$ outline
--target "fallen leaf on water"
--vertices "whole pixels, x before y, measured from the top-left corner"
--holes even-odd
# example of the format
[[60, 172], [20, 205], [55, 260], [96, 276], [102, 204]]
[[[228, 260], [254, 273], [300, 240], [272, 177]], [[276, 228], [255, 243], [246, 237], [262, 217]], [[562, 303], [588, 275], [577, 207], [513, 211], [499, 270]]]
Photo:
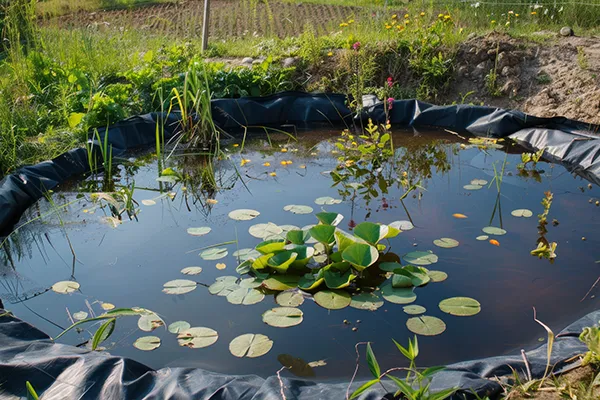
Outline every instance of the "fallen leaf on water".
[[489, 242], [491, 244], [496, 246], [500, 246], [500, 245], [499, 241], [498, 241], [494, 239], [490, 239]]
[[241, 164], [240, 162], [240, 166], [243, 166], [248, 163], [252, 161], [249, 159], [242, 159]]
[[226, 264], [224, 263], [217, 263], [216, 266], [217, 269], [222, 270], [226, 268]]
[[302, 169], [306, 169], [306, 165], [300, 165], [299, 168]]
[[283, 148], [282, 147], [281, 152], [285, 152], [284, 153], [288, 151], [288, 149], [287, 148]]
[[269, 175], [273, 177], [277, 176], [276, 172], [273, 172], [269, 173]]
[[268, 167], [271, 165], [270, 162], [267, 162], [263, 163], [263, 166]]
[[469, 218], [466, 215], [458, 213], [453, 214], [453, 217], [459, 219], [464, 219]]
[[218, 200], [214, 199], [208, 199], [207, 198], [206, 203], [209, 204], [213, 205], [218, 203]]

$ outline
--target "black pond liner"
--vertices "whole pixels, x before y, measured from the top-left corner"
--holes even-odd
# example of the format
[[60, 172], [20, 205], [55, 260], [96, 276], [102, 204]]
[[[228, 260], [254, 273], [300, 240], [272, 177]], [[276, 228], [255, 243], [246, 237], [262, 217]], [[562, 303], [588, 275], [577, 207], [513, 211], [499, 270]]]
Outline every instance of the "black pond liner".
[[[95, 398], [112, 399], [137, 399], [144, 398], [245, 400], [250, 399], [282, 399], [280, 381], [276, 376], [265, 379], [255, 376], [230, 376], [192, 368], [164, 368], [156, 371], [135, 361], [52, 342], [46, 334], [0, 310], [0, 394], [8, 396], [26, 396], [25, 381], [29, 381], [47, 399]], [[563, 165], [571, 171], [600, 186], [600, 127], [560, 117], [538, 118], [518, 111], [468, 105], [436, 106], [416, 100], [394, 101], [388, 120], [392, 125], [445, 129], [461, 134], [497, 138], [509, 137], [530, 150], [545, 149], [544, 159]], [[384, 106], [372, 97], [364, 99], [368, 105], [358, 117], [346, 105], [346, 97], [338, 94], [310, 94], [298, 92], [284, 92], [272, 96], [236, 99], [218, 99], [211, 101], [215, 125], [226, 131], [247, 127], [317, 124], [330, 124], [338, 127], [372, 119], [376, 124], [385, 122]], [[8, 233], [26, 209], [63, 181], [90, 172], [87, 149], [79, 147], [52, 160], [22, 168], [0, 181], [0, 232]], [[513, 368], [522, 373], [526, 370], [522, 355], [496, 357], [453, 364], [433, 378], [431, 385], [433, 391], [451, 387], [461, 388], [453, 399], [472, 398], [472, 392], [493, 397], [503, 391], [499, 383], [485, 378], [510, 375]], [[166, 141], [177, 134], [177, 116], [152, 113], [130, 118], [99, 131], [100, 141], [91, 141], [96, 156], [105, 137], [113, 150], [113, 156], [120, 156], [130, 149], [153, 145], [155, 141], [157, 121], [162, 122]], [[588, 350], [578, 339], [581, 330], [600, 321], [600, 310], [587, 315], [563, 330], [554, 345], [551, 362], [555, 373], [565, 372], [578, 365], [566, 361]], [[282, 378], [287, 399], [344, 399], [348, 383], [318, 383], [295, 379]], [[546, 368], [546, 344], [526, 354], [533, 378], [541, 378]], [[362, 395], [361, 399], [377, 399], [386, 395], [379, 386]], [[354, 382], [353, 391], [363, 382]]]

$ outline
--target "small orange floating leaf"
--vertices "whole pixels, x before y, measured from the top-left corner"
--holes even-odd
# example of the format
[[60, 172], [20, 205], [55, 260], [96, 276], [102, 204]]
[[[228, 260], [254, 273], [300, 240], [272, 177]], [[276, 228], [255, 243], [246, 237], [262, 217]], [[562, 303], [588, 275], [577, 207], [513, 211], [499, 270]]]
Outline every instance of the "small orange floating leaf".
[[464, 219], [469, 218], [466, 215], [458, 213], [453, 214], [453, 217], [459, 219]]
[[217, 269], [222, 270], [226, 268], [226, 264], [222, 263], [217, 263], [216, 266]]
[[499, 248], [500, 244], [499, 241], [498, 241], [494, 239], [490, 239], [489, 242], [491, 244], [495, 246], [498, 246]]

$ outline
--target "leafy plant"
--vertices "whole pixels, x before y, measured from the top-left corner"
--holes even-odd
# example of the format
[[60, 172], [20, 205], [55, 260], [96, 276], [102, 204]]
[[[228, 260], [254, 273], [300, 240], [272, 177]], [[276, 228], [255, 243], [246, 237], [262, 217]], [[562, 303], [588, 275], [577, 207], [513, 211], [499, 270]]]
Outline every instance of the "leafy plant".
[[546, 237], [548, 231], [546, 227], [548, 223], [547, 218], [552, 204], [553, 198], [552, 192], [548, 191], [545, 193], [541, 203], [543, 207], [543, 212], [538, 215], [538, 231], [537, 248], [531, 251], [531, 255], [548, 259], [552, 264], [556, 256], [555, 251], [557, 247], [557, 242], [549, 242]]

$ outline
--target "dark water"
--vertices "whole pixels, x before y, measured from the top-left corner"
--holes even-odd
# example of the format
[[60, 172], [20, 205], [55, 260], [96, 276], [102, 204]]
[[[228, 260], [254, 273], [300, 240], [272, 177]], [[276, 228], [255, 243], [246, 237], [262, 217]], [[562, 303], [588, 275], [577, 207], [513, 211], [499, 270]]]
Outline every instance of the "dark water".
[[[272, 375], [281, 367], [276, 357], [286, 352], [307, 361], [326, 360], [327, 366], [316, 368], [317, 379], [350, 379], [355, 365], [355, 343], [370, 340], [383, 368], [406, 365], [391, 339], [404, 344], [414, 335], [405, 327], [407, 316], [400, 305], [387, 302], [376, 313], [349, 308], [329, 312], [308, 299], [302, 306], [304, 322], [287, 330], [264, 325], [260, 314], [276, 305], [273, 295], [253, 306], [231, 305], [224, 297], [212, 296], [204, 286], [179, 297], [162, 293], [163, 283], [175, 279], [193, 279], [209, 285], [219, 276], [236, 275], [235, 244], [227, 245], [230, 254], [220, 261], [205, 261], [193, 249], [238, 239], [238, 248], [252, 247], [261, 241], [248, 234], [248, 228], [257, 223], [293, 224], [300, 227], [317, 222], [313, 215], [296, 215], [282, 210], [288, 204], [308, 205], [319, 211], [314, 199], [324, 196], [342, 197], [325, 171], [336, 169], [338, 155], [331, 155], [334, 133], [312, 132], [295, 142], [283, 137], [271, 137], [273, 148], [263, 139], [246, 144], [243, 158], [234, 153], [240, 148], [228, 146], [238, 170], [223, 160], [215, 167], [218, 184], [234, 188], [215, 192], [216, 205], [206, 205], [201, 194], [194, 200], [194, 187], [190, 184], [187, 203], [178, 185], [175, 199], [164, 197], [153, 206], [141, 205], [137, 221], [125, 220], [115, 228], [102, 221], [105, 211], [94, 208], [87, 195], [79, 199], [73, 185], [57, 190], [53, 197], [57, 206], [71, 202], [62, 212], [41, 218], [22, 228], [10, 241], [10, 263], [6, 253], [2, 295], [7, 309], [55, 337], [61, 330], [33, 312], [65, 328], [70, 324], [67, 314], [87, 309], [86, 299], [97, 314], [103, 312], [96, 301], [110, 302], [119, 307], [140, 306], [157, 312], [168, 323], [179, 320], [215, 329], [220, 335], [215, 345], [202, 349], [179, 348], [175, 336], [162, 327], [149, 334], [136, 328], [137, 318], [121, 318], [107, 346], [112, 354], [130, 357], [156, 368], [190, 366], [226, 373]], [[600, 208], [588, 202], [600, 196], [598, 188], [587, 189], [587, 182], [573, 176], [562, 167], [541, 162], [537, 170], [543, 170], [540, 181], [516, 175], [520, 156], [513, 147], [510, 151], [459, 147], [462, 142], [447, 133], [427, 133], [415, 138], [412, 131], [395, 134], [396, 167], [384, 163], [381, 173], [391, 179], [375, 181], [374, 188], [391, 183], [388, 193], [371, 198], [346, 196], [342, 204], [322, 207], [345, 215], [340, 227], [347, 230], [349, 221], [389, 222], [411, 218], [416, 227], [391, 240], [391, 251], [399, 255], [416, 250], [433, 250], [440, 262], [429, 267], [449, 274], [448, 280], [416, 289], [416, 304], [427, 307], [427, 314], [444, 319], [448, 330], [436, 337], [419, 337], [421, 351], [417, 365], [424, 366], [445, 364], [468, 359], [503, 354], [536, 346], [546, 332], [532, 320], [532, 307], [537, 307], [538, 317], [556, 331], [599, 306], [594, 289], [585, 301], [580, 301], [600, 274], [598, 240], [594, 234], [600, 220]], [[555, 193], [549, 219], [558, 219], [559, 226], [549, 225], [548, 239], [558, 243], [556, 262], [534, 258], [529, 253], [537, 244], [537, 217], [545, 190]], [[139, 202], [159, 196], [159, 192], [141, 189], [158, 189], [156, 162], [139, 167], [121, 167], [121, 182], [136, 184], [134, 198]], [[244, 333], [263, 333], [275, 342], [269, 354], [255, 359], [237, 359], [228, 352], [229, 341]], [[482, 312], [472, 317], [454, 317], [439, 311], [438, 302], [452, 296], [470, 296], [481, 302]], [[81, 284], [81, 292], [66, 296], [51, 291], [15, 305], [16, 298], [50, 287], [54, 282], [70, 279], [72, 272], [70, 242], [77, 256], [73, 277]], [[493, 180], [493, 162], [500, 169], [506, 156], [507, 161], [498, 210], [496, 184], [473, 192], [462, 188], [473, 179]], [[498, 237], [500, 247], [476, 239], [484, 226], [501, 224], [509, 233]], [[160, 348], [151, 352], [138, 351], [132, 345], [138, 336], [157, 335], [163, 340]], [[404, 190], [394, 181], [405, 172], [425, 189], [411, 193], [402, 204], [399, 200]], [[237, 208], [254, 208], [262, 214], [252, 221], [232, 221], [226, 214]], [[438, 248], [431, 243], [442, 236], [457, 239], [461, 245], [452, 249]], [[213, 232], [200, 238], [186, 234], [187, 227], [210, 226]], [[77, 345], [90, 337], [87, 333], [72, 333], [58, 341]], [[23, 220], [30, 219], [49, 211], [48, 201], [41, 201]], [[187, 266], [203, 266], [203, 273], [191, 278], [178, 272]], [[523, 208], [533, 210], [533, 218], [514, 218], [509, 212]], [[195, 170], [197, 166], [190, 162], [179, 169]], [[466, 214], [468, 219], [454, 219], [453, 213]], [[217, 262], [226, 263], [224, 271], [214, 267]], [[171, 162], [178, 164], [184, 159], [173, 155]], [[286, 154], [278, 150], [284, 144], [290, 149]], [[292, 165], [282, 166], [281, 160], [292, 160]], [[251, 160], [240, 167], [240, 158]]]

